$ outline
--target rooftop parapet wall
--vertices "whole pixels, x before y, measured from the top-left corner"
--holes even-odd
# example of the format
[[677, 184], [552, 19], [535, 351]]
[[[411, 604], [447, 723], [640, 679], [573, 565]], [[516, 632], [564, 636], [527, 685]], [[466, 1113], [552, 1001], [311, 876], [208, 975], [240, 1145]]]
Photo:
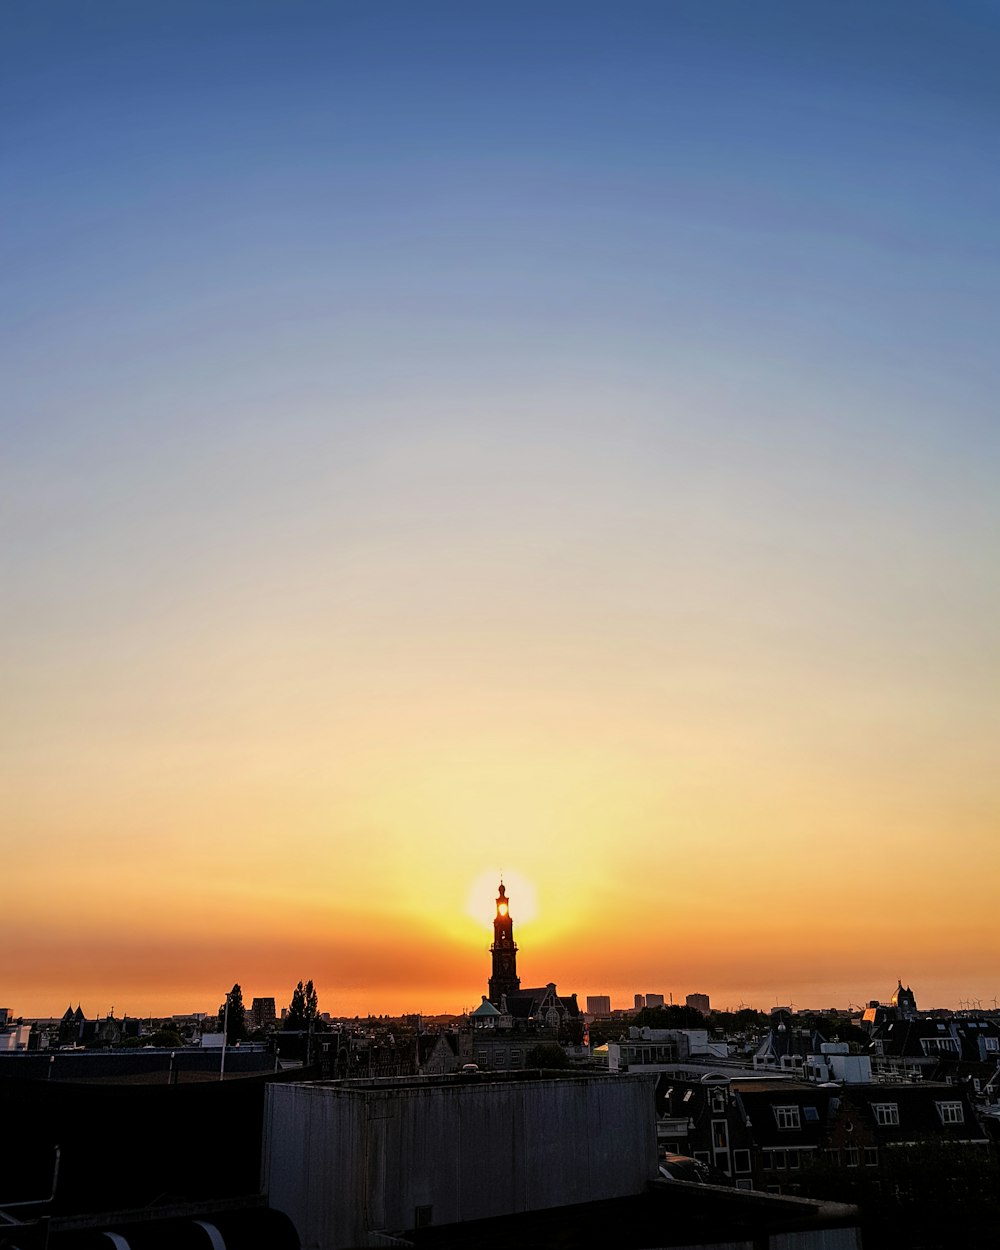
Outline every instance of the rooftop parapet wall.
[[418, 1222], [451, 1223], [641, 1193], [657, 1174], [655, 1115], [650, 1078], [632, 1076], [435, 1083], [400, 1082], [397, 1086], [340, 1084], [290, 1085], [269, 1091], [265, 1115], [264, 1186], [272, 1206], [293, 1218], [304, 1248], [319, 1250], [366, 1245], [375, 1231], [413, 1228]]

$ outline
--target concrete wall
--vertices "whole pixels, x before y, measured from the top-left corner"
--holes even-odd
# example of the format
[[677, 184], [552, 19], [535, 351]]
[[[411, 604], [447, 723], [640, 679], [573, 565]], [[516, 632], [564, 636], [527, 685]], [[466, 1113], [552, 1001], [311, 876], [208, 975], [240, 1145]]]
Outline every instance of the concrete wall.
[[292, 1217], [305, 1250], [328, 1250], [373, 1244], [369, 1233], [415, 1227], [417, 1207], [432, 1207], [431, 1222], [441, 1224], [640, 1193], [657, 1174], [654, 1098], [649, 1078], [624, 1076], [444, 1084], [403, 1082], [375, 1087], [345, 1083], [270, 1086], [266, 1095], [263, 1183], [272, 1206]]

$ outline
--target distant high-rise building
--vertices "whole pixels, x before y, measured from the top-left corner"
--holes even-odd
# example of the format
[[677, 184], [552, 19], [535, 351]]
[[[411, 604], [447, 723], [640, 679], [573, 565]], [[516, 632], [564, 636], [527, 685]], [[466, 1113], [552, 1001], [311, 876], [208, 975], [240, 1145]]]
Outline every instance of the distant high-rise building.
[[249, 1014], [249, 1026], [253, 1031], [274, 1028], [276, 1021], [276, 1014], [275, 999], [271, 997], [254, 997]]
[[611, 1003], [610, 996], [606, 995], [588, 995], [586, 999], [586, 1008], [587, 1014], [595, 1016], [609, 1016], [611, 1013]]
[[662, 1007], [664, 1004], [664, 995], [656, 993], [647, 993], [645, 996], [645, 1006], [650, 1008], [653, 1007]]
[[707, 1017], [710, 1013], [710, 1000], [708, 994], [696, 993], [686, 995], [686, 1004], [689, 1008], [693, 1008]]
[[496, 901], [496, 915], [494, 921], [494, 941], [490, 949], [492, 956], [492, 974], [489, 980], [489, 1001], [499, 1008], [504, 995], [517, 993], [520, 987], [520, 980], [516, 972], [516, 957], [517, 947], [512, 936], [512, 920], [509, 913], [509, 905], [504, 886], [501, 880]]
[[643, 1009], [646, 1005], [645, 995], [636, 993], [634, 996], [634, 1006], [636, 1011]]

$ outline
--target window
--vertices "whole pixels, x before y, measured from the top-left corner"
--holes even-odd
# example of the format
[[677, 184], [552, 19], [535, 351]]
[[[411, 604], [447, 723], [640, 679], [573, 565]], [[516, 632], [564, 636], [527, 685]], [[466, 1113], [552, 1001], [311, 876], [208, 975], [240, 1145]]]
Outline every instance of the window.
[[820, 1118], [818, 1110], [815, 1106], [806, 1106], [802, 1108], [803, 1116], [806, 1122], [818, 1122]]
[[713, 1134], [713, 1145], [715, 1149], [722, 1150], [726, 1149], [728, 1145], [727, 1126], [725, 1120], [713, 1120], [712, 1124]]
[[489, 1055], [487, 1050], [477, 1050], [477, 1063], [479, 1067], [484, 1068], [488, 1066], [488, 1061]]
[[876, 1123], [881, 1126], [899, 1126], [899, 1121], [898, 1104], [894, 1103], [873, 1103], [872, 1108], [875, 1115]]
[[523, 1062], [523, 1052], [519, 1049], [513, 1049], [511, 1052], [511, 1063], [512, 1067], [520, 1066]]
[[800, 1152], [797, 1150], [790, 1150], [788, 1153], [788, 1165], [790, 1169], [797, 1170], [800, 1166]]
[[747, 1173], [751, 1171], [750, 1151], [745, 1149], [738, 1149], [733, 1152], [734, 1164], [735, 1171], [738, 1173]]
[[964, 1123], [964, 1116], [963, 1107], [960, 1102], [938, 1102], [936, 1104], [942, 1124], [959, 1124]]
[[799, 1107], [795, 1105], [787, 1106], [774, 1106], [774, 1112], [779, 1130], [794, 1130], [800, 1128], [800, 1114]]
[[495, 1063], [497, 1067], [505, 1067], [507, 1059], [506, 1051], [502, 1049], [498, 1049], [495, 1053]]
[[783, 1150], [774, 1150], [774, 1166], [775, 1170], [785, 1170], [787, 1165], [786, 1152]]
[[866, 1167], [878, 1167], [878, 1147], [864, 1147], [864, 1163]]
[[769, 1150], [762, 1150], [762, 1167], [767, 1170], [772, 1170], [774, 1166], [773, 1157], [773, 1151]]
[[836, 1167], [840, 1167], [840, 1151], [836, 1148], [825, 1148], [824, 1154], [829, 1165]]
[[726, 1106], [726, 1091], [722, 1089], [712, 1090], [712, 1111], [715, 1113], [725, 1112]]
[[925, 1054], [938, 1053], [944, 1053], [959, 1054], [959, 1043], [957, 1039], [945, 1037], [923, 1039], [922, 1042]]
[[855, 1167], [859, 1166], [860, 1160], [860, 1151], [858, 1147], [846, 1147], [845, 1154], [845, 1159], [847, 1167]]
[[1000, 1048], [998, 1044], [1000, 1041], [996, 1036], [988, 1036], [983, 1039], [986, 1051], [995, 1052]]

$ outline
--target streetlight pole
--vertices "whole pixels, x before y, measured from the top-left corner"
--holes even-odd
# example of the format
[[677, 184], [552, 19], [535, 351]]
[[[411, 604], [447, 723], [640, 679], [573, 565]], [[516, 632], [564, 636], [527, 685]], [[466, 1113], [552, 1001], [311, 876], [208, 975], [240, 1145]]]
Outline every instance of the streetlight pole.
[[220, 1073], [219, 1078], [221, 1082], [224, 1079], [225, 1061], [228, 1027], [228, 1019], [230, 1000], [230, 996], [227, 994], [225, 1002], [223, 1036], [220, 1065]]

